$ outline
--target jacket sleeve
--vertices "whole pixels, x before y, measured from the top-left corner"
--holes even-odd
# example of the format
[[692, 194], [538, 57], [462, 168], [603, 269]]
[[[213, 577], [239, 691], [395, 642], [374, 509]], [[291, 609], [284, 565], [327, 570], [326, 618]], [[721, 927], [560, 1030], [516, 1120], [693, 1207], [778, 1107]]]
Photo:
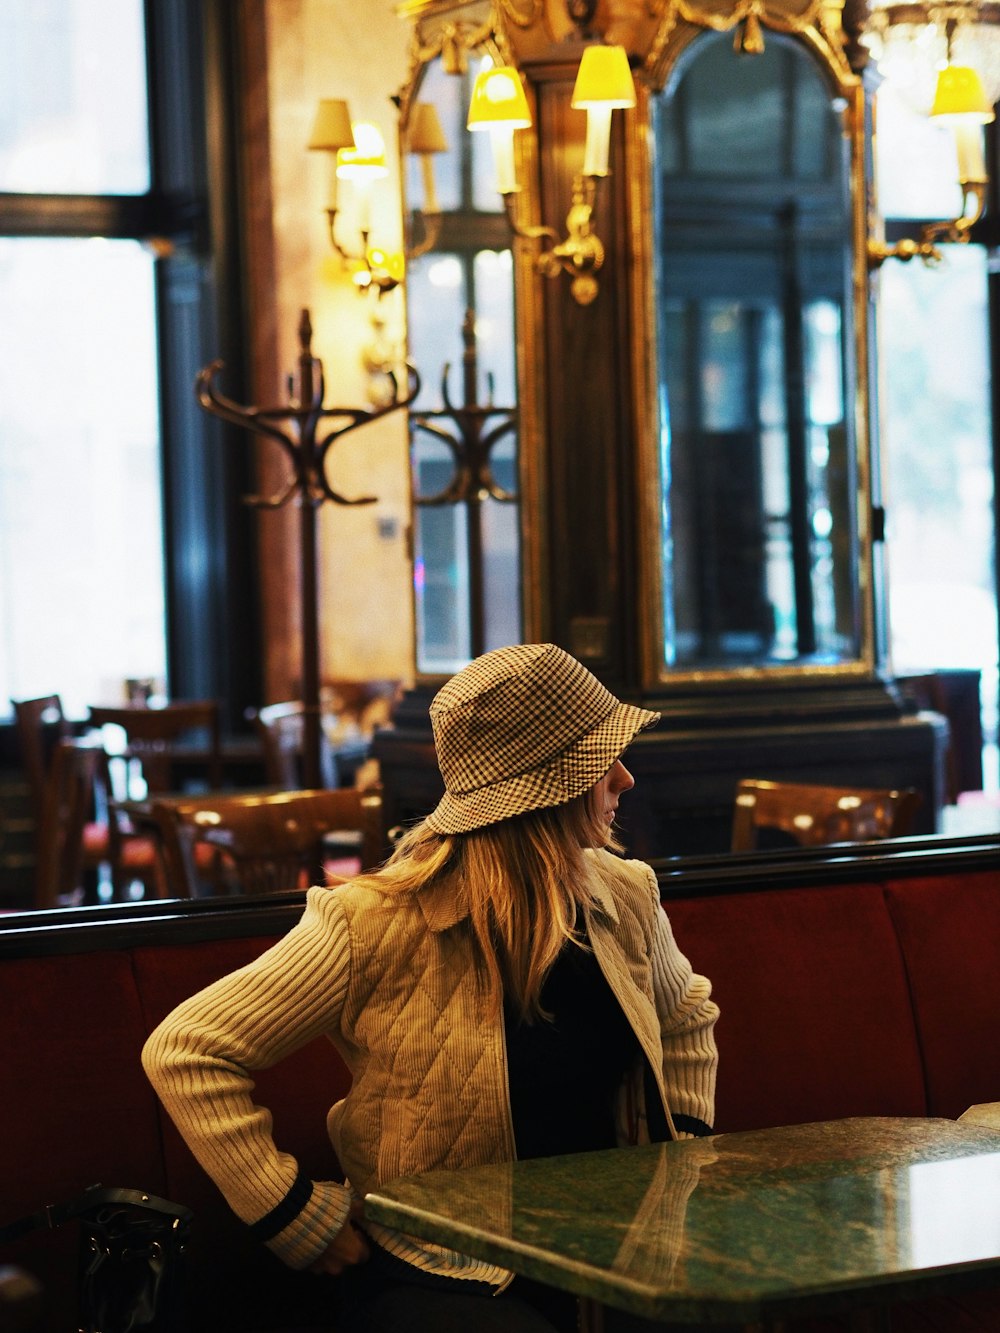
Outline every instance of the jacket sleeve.
[[150, 1035], [142, 1052], [143, 1066], [163, 1104], [199, 1163], [214, 1181], [238, 1216], [282, 1259], [294, 1268], [305, 1268], [320, 1255], [347, 1220], [351, 1197], [349, 1189], [334, 1181], [313, 1182], [303, 1176], [294, 1157], [279, 1150], [272, 1137], [270, 1112], [254, 1103], [252, 1071], [270, 1067], [317, 1036], [337, 1031], [350, 975], [349, 930], [336, 892], [317, 887], [309, 891], [306, 909], [299, 923], [280, 941], [251, 964], [217, 981], [176, 1008]]
[[670, 1111], [680, 1138], [692, 1137], [709, 1131], [714, 1122], [718, 1054], [713, 1032], [720, 1010], [711, 997], [711, 982], [694, 971], [688, 960], [678, 947], [667, 915], [661, 906], [655, 872], [646, 866], [655, 905], [651, 958], [654, 998], [659, 1019], [663, 1054], [663, 1073]]

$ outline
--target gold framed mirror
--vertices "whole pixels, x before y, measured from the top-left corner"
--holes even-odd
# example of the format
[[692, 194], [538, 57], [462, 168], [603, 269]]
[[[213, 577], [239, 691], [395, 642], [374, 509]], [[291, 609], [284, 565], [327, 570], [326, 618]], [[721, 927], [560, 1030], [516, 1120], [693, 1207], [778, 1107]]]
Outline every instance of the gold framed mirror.
[[649, 571], [662, 608], [655, 674], [871, 669], [871, 618], [863, 594], [870, 585], [868, 433], [864, 367], [867, 310], [859, 300], [856, 211], [863, 198], [857, 79], [833, 78], [814, 49], [794, 33], [768, 32], [751, 52], [735, 49], [731, 34], [707, 28], [679, 47], [675, 61], [662, 63], [663, 88], [649, 98], [651, 226], [648, 244], [654, 295], [658, 512]]

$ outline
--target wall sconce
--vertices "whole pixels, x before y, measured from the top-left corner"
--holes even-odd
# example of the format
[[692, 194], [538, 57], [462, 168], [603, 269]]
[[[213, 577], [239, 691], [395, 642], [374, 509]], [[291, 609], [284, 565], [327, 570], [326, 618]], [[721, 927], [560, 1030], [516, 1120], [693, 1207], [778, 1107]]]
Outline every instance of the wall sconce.
[[889, 257], [907, 261], [918, 256], [928, 265], [938, 264], [942, 257], [937, 245], [941, 243], [963, 243], [969, 240], [971, 228], [984, 214], [988, 178], [982, 144], [982, 126], [994, 120], [994, 113], [988, 103], [978, 74], [970, 67], [949, 64], [939, 72], [931, 117], [952, 129], [956, 145], [959, 184], [962, 192], [962, 209], [955, 218], [926, 224], [921, 230], [920, 240], [905, 238], [890, 246], [875, 240], [868, 242], [869, 267], [877, 267]]
[[[405, 255], [370, 243], [371, 190], [375, 181], [388, 177], [384, 140], [378, 127], [369, 122], [351, 122], [347, 102], [337, 99], [320, 100], [308, 148], [332, 154], [329, 204], [326, 209], [331, 245], [350, 270], [353, 281], [360, 291], [374, 291], [377, 297], [395, 288], [404, 278]], [[434, 184], [432, 154], [446, 150], [447, 145], [433, 106], [416, 104], [409, 151], [421, 157], [425, 199], [422, 213], [424, 233], [419, 247], [407, 253], [409, 259], [432, 248], [440, 229], [441, 216]], [[350, 183], [357, 197], [359, 245], [352, 251], [337, 236], [338, 196], [342, 180]]]
[[553, 242], [539, 254], [535, 266], [544, 276], [553, 277], [564, 271], [571, 275], [571, 293], [581, 306], [593, 302], [599, 289], [595, 275], [604, 262], [604, 246], [591, 227], [598, 180], [607, 177], [612, 110], [636, 105], [635, 88], [624, 47], [595, 44], [584, 49], [570, 105], [587, 111], [587, 136], [582, 171], [575, 175], [564, 241], [553, 228], [539, 225], [523, 226], [515, 219], [514, 198], [519, 189], [517, 185], [513, 141], [514, 131], [531, 127], [531, 117], [519, 75], [512, 67], [502, 66], [484, 70], [477, 76], [472, 93], [467, 124], [471, 131], [489, 130], [498, 185], [512, 229], [517, 236], [533, 240], [545, 238]]
[[[933, 101], [928, 111], [926, 101], [922, 108], [935, 121], [951, 129], [955, 140], [958, 181], [962, 196], [960, 212], [953, 218], [929, 223], [922, 227], [919, 240], [905, 238], [891, 246], [873, 238], [868, 245], [869, 268], [879, 267], [888, 257], [907, 261], [918, 256], [929, 266], [941, 261], [940, 243], [967, 243], [973, 226], [984, 216], [988, 175], [983, 150], [983, 126], [993, 121], [994, 113], [978, 72], [970, 63], [955, 62], [953, 48], [962, 43], [964, 62], [982, 46], [988, 51], [996, 43], [985, 16], [959, 5], [931, 10], [914, 3], [906, 6], [890, 4], [873, 8], [873, 28], [866, 40], [872, 47], [879, 63], [894, 71], [900, 66], [904, 84], [912, 90], [907, 100], [912, 100], [922, 84], [921, 60], [937, 59]], [[930, 81], [923, 84], [929, 93]]]
[[436, 191], [434, 173], [433, 154], [447, 151], [448, 145], [434, 104], [425, 102], [419, 102], [413, 105], [406, 143], [408, 154], [419, 157], [423, 189], [423, 209], [413, 210], [414, 218], [421, 218], [423, 233], [420, 241], [407, 247], [406, 258], [411, 260], [435, 248], [441, 229], [442, 214]]

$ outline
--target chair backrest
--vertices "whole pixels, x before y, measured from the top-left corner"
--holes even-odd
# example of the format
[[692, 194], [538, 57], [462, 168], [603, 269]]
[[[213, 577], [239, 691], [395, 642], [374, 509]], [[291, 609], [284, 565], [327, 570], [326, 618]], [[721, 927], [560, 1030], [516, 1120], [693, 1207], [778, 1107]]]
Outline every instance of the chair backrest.
[[760, 830], [775, 830], [802, 846], [873, 840], [905, 835], [910, 832], [922, 798], [916, 789], [887, 789], [855, 788], [742, 778], [737, 784], [732, 830], [731, 850], [736, 851], [752, 850], [760, 844]]
[[260, 740], [263, 753], [267, 783], [289, 790], [299, 787], [301, 782], [301, 757], [303, 744], [304, 706], [301, 701], [286, 701], [248, 710], [246, 715], [252, 722]]
[[47, 780], [56, 746], [62, 741], [69, 739], [71, 730], [63, 712], [60, 696], [51, 695], [32, 699], [11, 701], [14, 710], [16, 731], [21, 759], [30, 794], [33, 817], [38, 828], [43, 815]]
[[347, 788], [266, 793], [234, 793], [216, 797], [155, 800], [151, 808], [159, 830], [171, 892], [194, 897], [205, 890], [195, 865], [194, 847], [201, 842], [220, 851], [220, 870], [209, 883], [209, 892], [234, 890], [251, 894], [289, 890], [324, 881], [324, 844], [329, 834], [341, 833], [357, 834], [354, 849], [359, 870], [376, 866], [385, 854], [381, 796], [376, 792]]
[[220, 707], [216, 700], [192, 701], [174, 701], [153, 708], [142, 705], [92, 706], [89, 710], [89, 721], [95, 727], [114, 725], [121, 727], [126, 735], [130, 754], [140, 760], [146, 782], [151, 792], [166, 792], [176, 785], [173, 774], [177, 760], [184, 756], [178, 747], [195, 733], [205, 738], [205, 772], [210, 788], [220, 788], [223, 780], [220, 728]]
[[[303, 781], [304, 705], [299, 699], [265, 705], [258, 709], [247, 709], [245, 715], [254, 725], [261, 743], [267, 783], [286, 790], [302, 789]], [[326, 787], [334, 788], [341, 785], [337, 756], [324, 728], [320, 736], [320, 782]]]
[[[58, 741], [46, 779], [42, 818], [39, 827], [38, 862], [36, 870], [36, 907], [52, 908], [71, 896], [81, 883], [85, 852], [84, 835], [86, 826], [92, 815], [96, 793], [109, 791], [108, 757], [100, 745], [81, 739]], [[117, 830], [112, 821], [108, 829], [108, 859], [116, 859], [119, 848]]]

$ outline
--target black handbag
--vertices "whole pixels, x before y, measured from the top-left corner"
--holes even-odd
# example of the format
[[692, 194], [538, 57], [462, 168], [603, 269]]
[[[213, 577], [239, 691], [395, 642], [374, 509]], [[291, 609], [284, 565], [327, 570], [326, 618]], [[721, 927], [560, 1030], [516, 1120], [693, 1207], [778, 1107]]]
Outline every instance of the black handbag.
[[97, 1185], [62, 1205], [47, 1205], [43, 1210], [0, 1228], [0, 1241], [8, 1241], [35, 1228], [55, 1228], [75, 1218], [79, 1221], [79, 1260], [78, 1283], [80, 1333], [130, 1333], [141, 1329], [151, 1333], [180, 1333], [184, 1258], [192, 1216], [190, 1209], [136, 1189], [106, 1188]]

